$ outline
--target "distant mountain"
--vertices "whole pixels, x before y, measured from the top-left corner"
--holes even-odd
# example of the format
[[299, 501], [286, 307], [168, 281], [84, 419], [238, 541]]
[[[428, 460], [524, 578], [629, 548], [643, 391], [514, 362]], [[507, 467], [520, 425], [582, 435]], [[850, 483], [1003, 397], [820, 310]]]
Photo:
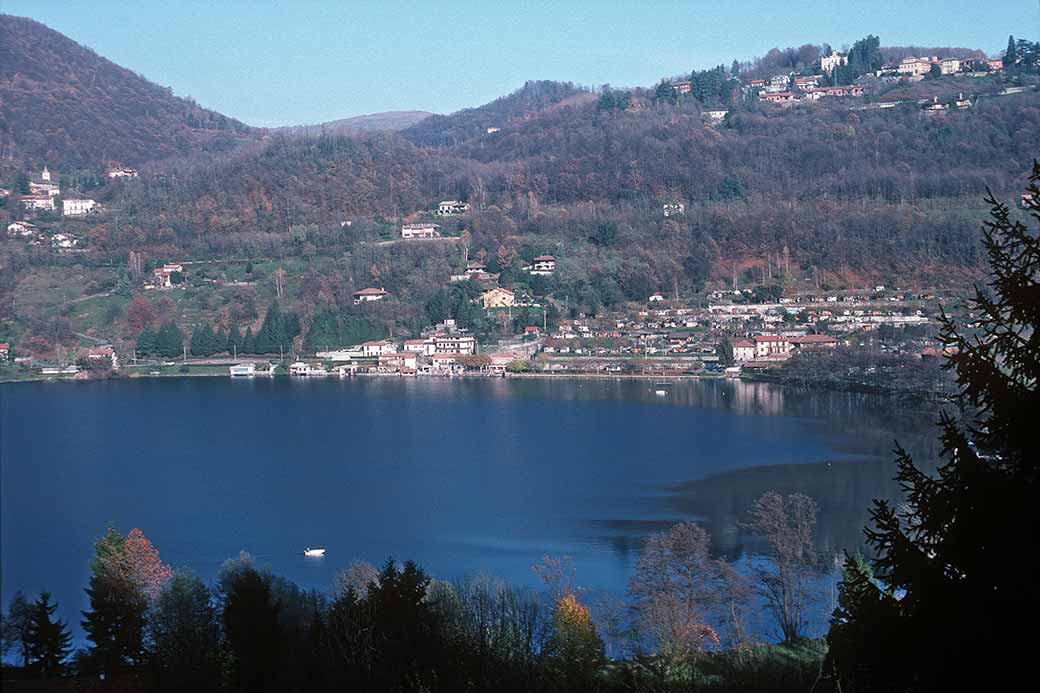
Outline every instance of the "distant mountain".
[[33, 20], [0, 14], [0, 156], [67, 168], [90, 167], [110, 162], [133, 165], [177, 155], [230, 149], [241, 141], [258, 138], [260, 131], [185, 99], [131, 71], [117, 65], [55, 31]]
[[543, 112], [564, 106], [585, 103], [595, 100], [595, 95], [570, 83], [547, 81], [528, 81], [521, 89], [482, 106], [463, 110], [447, 116], [434, 115], [403, 131], [404, 135], [413, 143], [426, 146], [454, 146], [488, 133], [533, 118]]
[[389, 111], [340, 119], [312, 125], [288, 126], [268, 129], [273, 134], [283, 134], [291, 136], [319, 136], [323, 134], [342, 135], [350, 135], [363, 132], [386, 131], [398, 131], [411, 127], [434, 114], [423, 111]]

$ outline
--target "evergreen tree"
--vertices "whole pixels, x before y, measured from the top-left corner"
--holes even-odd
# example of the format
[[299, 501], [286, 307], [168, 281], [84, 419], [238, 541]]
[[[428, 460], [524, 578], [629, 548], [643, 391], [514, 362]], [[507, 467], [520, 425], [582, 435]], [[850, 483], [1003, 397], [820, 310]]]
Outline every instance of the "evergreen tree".
[[90, 609], [83, 613], [84, 619], [81, 623], [88, 638], [94, 645], [91, 655], [100, 670], [110, 676], [116, 674], [128, 663], [140, 663], [144, 656], [144, 630], [148, 605], [146, 595], [118, 566], [125, 547], [125, 538], [112, 528], [95, 545], [95, 556], [91, 564], [92, 572], [86, 592], [90, 601]]
[[143, 356], [155, 354], [158, 350], [158, 337], [155, 330], [150, 326], [146, 325], [138, 334], [135, 340], [135, 349], [138, 356]]
[[61, 673], [63, 663], [71, 651], [71, 637], [66, 624], [62, 620], [53, 618], [58, 605], [49, 603], [51, 595], [47, 592], [43, 592], [32, 606], [27, 636], [29, 656], [34, 666], [44, 678]]
[[1009, 35], [1008, 44], [1005, 54], [1002, 60], [1004, 67], [1007, 68], [1014, 66], [1017, 61], [1017, 45], [1013, 35]]
[[196, 326], [191, 335], [189, 350], [193, 356], [208, 356], [212, 354], [211, 347], [212, 331], [207, 324], [202, 323]]
[[156, 355], [167, 358], [174, 358], [183, 355], [184, 345], [184, 338], [181, 331], [174, 321], [170, 320], [163, 324], [158, 331], [156, 339]]
[[152, 646], [152, 662], [156, 670], [160, 690], [179, 691], [204, 691], [217, 689], [220, 681], [220, 630], [215, 608], [212, 604], [210, 592], [198, 577], [178, 573], [164, 586], [157, 599], [149, 623]]
[[225, 348], [229, 355], [235, 355], [240, 352], [245, 352], [242, 347], [243, 337], [238, 327], [237, 323], [232, 322], [229, 328], [228, 334], [226, 339]]
[[[1012, 216], [1010, 209], [990, 196], [991, 218], [982, 229], [992, 277], [987, 291], [977, 290], [971, 306], [979, 317], [974, 335], [966, 335], [944, 313], [941, 339], [951, 354], [946, 366], [956, 372], [963, 415], [960, 422], [944, 412], [940, 424], [945, 461], [933, 477], [918, 469], [907, 452], [898, 450], [898, 479], [907, 497], [901, 506], [875, 500], [866, 537], [878, 556], [873, 565], [883, 588], [869, 584], [857, 572], [842, 588], [850, 597], [831, 627], [839, 646], [831, 662], [843, 690], [947, 690], [981, 687], [994, 690], [1009, 688], [1032, 674], [1033, 643], [1019, 629], [1040, 619], [1040, 597], [1034, 581], [1040, 569], [1036, 509], [1040, 501], [1040, 439], [1036, 425], [1040, 409], [1040, 236]], [[1040, 163], [1034, 162], [1029, 190], [1033, 196], [1028, 215], [1040, 223]], [[886, 649], [885, 658], [866, 670], [881, 642]]]

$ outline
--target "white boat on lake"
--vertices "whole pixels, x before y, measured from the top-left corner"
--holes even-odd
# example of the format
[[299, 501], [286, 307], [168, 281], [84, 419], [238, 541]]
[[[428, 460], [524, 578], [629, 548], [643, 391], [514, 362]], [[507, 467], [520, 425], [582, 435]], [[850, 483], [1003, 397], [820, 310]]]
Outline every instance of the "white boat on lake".
[[322, 548], [311, 548], [307, 547], [309, 548], [305, 548], [304, 555], [310, 557], [323, 557], [325, 553], [326, 549]]

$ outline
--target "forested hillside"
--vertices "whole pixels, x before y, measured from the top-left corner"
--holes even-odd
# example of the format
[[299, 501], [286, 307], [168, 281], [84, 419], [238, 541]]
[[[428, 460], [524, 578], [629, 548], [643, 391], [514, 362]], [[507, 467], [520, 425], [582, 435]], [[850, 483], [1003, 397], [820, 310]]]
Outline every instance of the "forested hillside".
[[240, 122], [199, 106], [94, 53], [59, 33], [29, 19], [0, 14], [0, 152], [4, 157], [65, 168], [85, 168], [106, 163], [135, 165], [175, 155], [227, 150], [244, 138], [254, 138], [258, 133]]

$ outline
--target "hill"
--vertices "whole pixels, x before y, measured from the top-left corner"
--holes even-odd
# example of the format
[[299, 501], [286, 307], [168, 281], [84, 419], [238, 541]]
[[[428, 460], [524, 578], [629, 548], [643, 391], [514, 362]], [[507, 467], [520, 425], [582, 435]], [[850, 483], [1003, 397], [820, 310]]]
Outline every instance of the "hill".
[[567, 83], [548, 81], [529, 81], [523, 87], [508, 95], [476, 108], [465, 109], [447, 116], [434, 115], [403, 131], [404, 135], [413, 143], [428, 146], [453, 146], [520, 122], [528, 120], [543, 112], [568, 105], [593, 101], [596, 97], [588, 91]]
[[384, 131], [397, 131], [411, 127], [434, 114], [424, 111], [391, 111], [357, 116], [310, 125], [287, 126], [268, 129], [271, 134], [282, 134], [292, 136], [303, 136], [314, 137], [326, 134], [333, 135], [351, 135], [365, 132]]
[[204, 108], [100, 56], [59, 33], [29, 19], [0, 14], [0, 152], [5, 157], [66, 168], [85, 168], [107, 163], [135, 165], [176, 155], [228, 150], [243, 140], [254, 139], [259, 132], [233, 119]]

